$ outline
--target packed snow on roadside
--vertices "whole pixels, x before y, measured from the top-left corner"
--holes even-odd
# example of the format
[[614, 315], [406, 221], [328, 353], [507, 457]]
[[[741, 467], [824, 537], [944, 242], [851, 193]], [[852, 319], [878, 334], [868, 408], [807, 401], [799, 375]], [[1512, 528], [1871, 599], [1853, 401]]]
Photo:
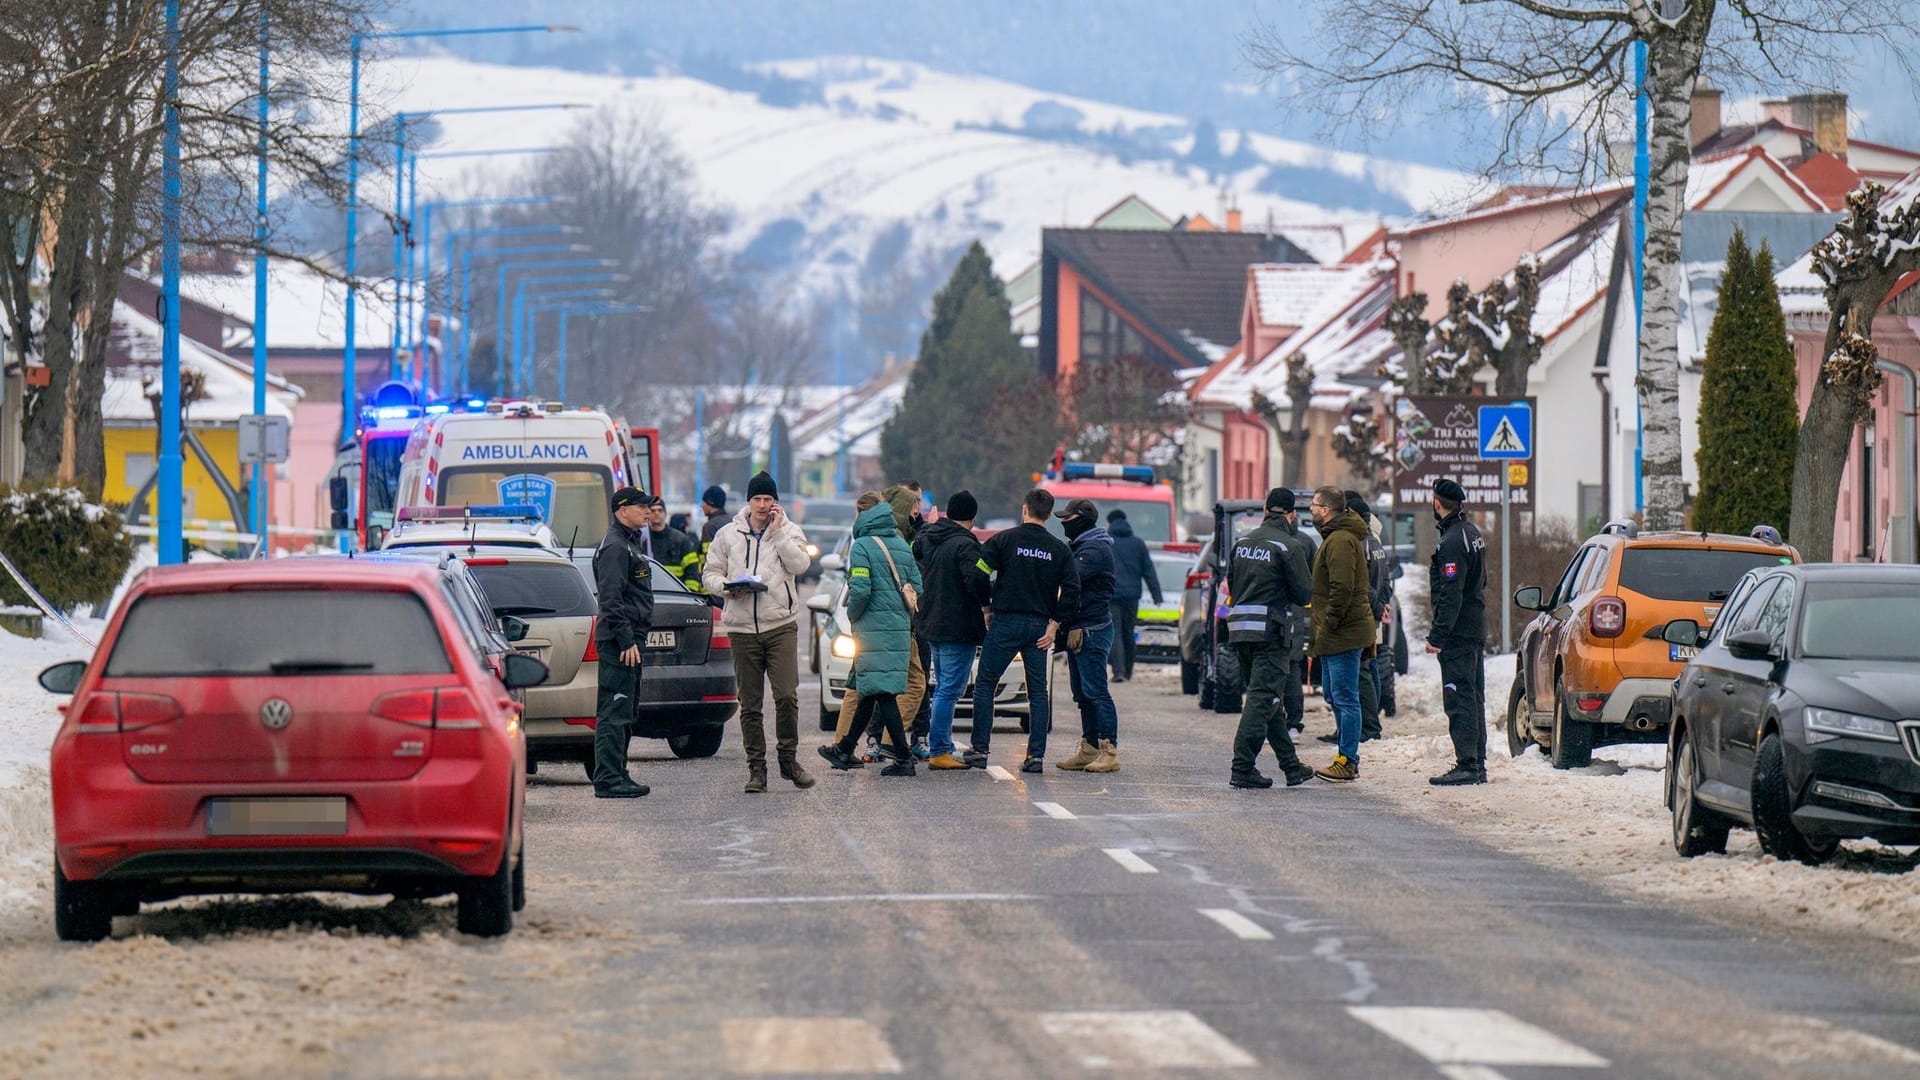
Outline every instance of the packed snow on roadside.
[[[66, 699], [45, 692], [37, 683], [38, 672], [58, 661], [89, 658], [90, 648], [50, 621], [44, 639], [26, 639], [0, 630], [0, 915], [25, 907], [49, 906], [52, 827], [46, 768], [49, 748], [60, 721], [59, 707]], [[97, 633], [98, 625], [88, 620], [79, 623], [82, 633]]]

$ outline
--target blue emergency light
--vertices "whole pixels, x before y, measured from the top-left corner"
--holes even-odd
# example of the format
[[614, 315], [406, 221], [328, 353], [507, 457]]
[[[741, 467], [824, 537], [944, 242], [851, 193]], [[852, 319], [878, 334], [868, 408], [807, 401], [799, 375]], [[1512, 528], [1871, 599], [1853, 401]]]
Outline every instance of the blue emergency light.
[[427, 405], [424, 410], [425, 415], [431, 416], [445, 414], [451, 410], [451, 406], [444, 404]]
[[1061, 479], [1068, 481], [1097, 479], [1130, 481], [1150, 485], [1156, 482], [1156, 473], [1153, 467], [1141, 465], [1124, 465], [1109, 463], [1074, 462], [1064, 464], [1061, 469]]

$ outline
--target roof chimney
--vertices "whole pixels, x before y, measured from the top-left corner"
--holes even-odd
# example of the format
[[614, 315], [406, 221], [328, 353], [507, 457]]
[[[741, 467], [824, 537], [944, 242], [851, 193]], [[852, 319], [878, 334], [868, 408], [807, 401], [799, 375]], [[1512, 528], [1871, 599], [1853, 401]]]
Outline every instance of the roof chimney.
[[1796, 97], [1792, 100], [1798, 117], [1800, 103], [1805, 102], [1806, 121], [1795, 125], [1812, 130], [1816, 152], [1832, 153], [1843, 160], [1847, 157], [1849, 141], [1847, 117], [1847, 95], [1838, 93], [1816, 93]]
[[1784, 125], [1793, 123], [1792, 112], [1788, 101], [1781, 99], [1771, 99], [1761, 101], [1762, 115], [1762, 122], [1778, 122]]
[[1243, 229], [1243, 211], [1236, 206], [1228, 210], [1226, 216], [1226, 231], [1239, 234]]
[[1691, 145], [1697, 147], [1719, 133], [1722, 127], [1722, 91], [1705, 85], [1698, 85], [1691, 98], [1690, 135]]

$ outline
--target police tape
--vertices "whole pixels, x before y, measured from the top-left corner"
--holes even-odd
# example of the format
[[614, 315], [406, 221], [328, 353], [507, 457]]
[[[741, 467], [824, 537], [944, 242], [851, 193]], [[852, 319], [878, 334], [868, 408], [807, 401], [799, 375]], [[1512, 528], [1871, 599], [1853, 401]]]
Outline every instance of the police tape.
[[0, 551], [0, 564], [34, 604], [45, 615], [55, 620], [77, 639], [83, 643], [90, 649], [97, 648], [97, 642], [80, 632], [67, 617], [52, 606], [24, 576], [4, 553]]

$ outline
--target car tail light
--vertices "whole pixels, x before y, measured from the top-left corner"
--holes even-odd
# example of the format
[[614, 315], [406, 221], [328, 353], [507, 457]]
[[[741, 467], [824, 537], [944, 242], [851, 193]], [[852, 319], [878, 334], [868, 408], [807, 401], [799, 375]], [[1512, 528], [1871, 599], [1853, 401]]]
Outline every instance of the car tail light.
[[456, 689], [440, 689], [435, 692], [434, 728], [441, 730], [478, 730], [484, 725], [484, 717], [477, 704], [466, 690]]
[[597, 646], [597, 625], [598, 621], [597, 616], [592, 620], [590, 627], [587, 646], [582, 658], [582, 662], [599, 662], [600, 656]]
[[462, 560], [467, 566], [505, 566], [510, 564], [508, 559], [496, 557], [479, 557], [475, 558], [466, 558]]
[[1185, 583], [1185, 590], [1201, 590], [1207, 588], [1211, 582], [1211, 573], [1203, 571], [1188, 572]]
[[96, 691], [88, 696], [80, 708], [76, 730], [78, 734], [110, 734], [135, 730], [180, 719], [184, 715], [181, 706], [172, 698], [160, 695]]
[[709, 611], [711, 627], [710, 640], [710, 649], [715, 650], [730, 650], [730, 639], [720, 628], [721, 609], [709, 606]]
[[120, 714], [117, 694], [95, 691], [79, 704], [76, 729], [78, 734], [118, 734]]
[[1588, 616], [1590, 633], [1599, 638], [1615, 638], [1623, 633], [1626, 623], [1626, 607], [1624, 601], [1619, 598], [1611, 596], [1604, 596], [1597, 599], [1590, 607]]
[[387, 694], [375, 700], [371, 711], [375, 717], [422, 727], [433, 727], [435, 703], [433, 690], [413, 690]]

